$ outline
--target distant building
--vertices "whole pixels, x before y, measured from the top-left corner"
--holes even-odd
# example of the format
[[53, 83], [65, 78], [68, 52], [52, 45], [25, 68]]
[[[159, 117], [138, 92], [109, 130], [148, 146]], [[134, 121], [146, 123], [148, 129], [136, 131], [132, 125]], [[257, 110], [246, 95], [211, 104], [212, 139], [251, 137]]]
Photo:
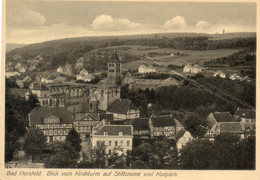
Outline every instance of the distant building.
[[23, 80], [23, 82], [31, 82], [33, 80], [28, 76], [26, 76]]
[[26, 71], [27, 70], [23, 67], [20, 67], [19, 70], [20, 73], [25, 73]]
[[20, 73], [15, 71], [16, 72], [6, 72], [6, 74], [5, 74], [7, 78], [15, 76], [20, 76], [21, 74]]
[[217, 135], [226, 133], [233, 134], [237, 134], [241, 136], [242, 139], [243, 137], [244, 130], [243, 132], [243, 130], [240, 122], [221, 122], [217, 123], [211, 128], [211, 132], [216, 136]]
[[133, 127], [130, 125], [111, 125], [107, 123], [107, 122], [103, 120], [104, 121], [99, 122], [94, 129], [92, 136], [92, 146], [93, 148], [97, 146], [102, 143], [106, 146], [106, 154], [111, 154], [116, 149], [120, 150], [125, 154], [127, 154], [127, 152], [132, 150], [133, 132]]
[[236, 73], [233, 74], [229, 76], [231, 77], [228, 77], [232, 80], [242, 80], [242, 77], [240, 76]]
[[62, 73], [63, 71], [62, 67], [60, 65], [57, 69], [58, 74], [59, 73]]
[[226, 78], [226, 74], [223, 72], [219, 70], [216, 72], [215, 72], [213, 76], [215, 77], [218, 76], [221, 78]]
[[107, 111], [106, 109], [107, 114], [113, 114], [114, 120], [119, 120], [130, 119], [139, 118], [140, 116], [140, 110], [135, 106], [133, 102], [127, 99], [117, 99], [108, 107]]
[[196, 64], [192, 66], [193, 65], [188, 64], [186, 65], [185, 65], [183, 69], [183, 73], [190, 73], [195, 74], [203, 72], [202, 71], [202, 67]]
[[238, 109], [234, 114], [234, 118], [238, 121], [240, 121], [246, 123], [252, 122], [256, 122], [256, 114], [255, 110], [249, 109]]
[[41, 106], [48, 106], [49, 102], [49, 97], [50, 95], [49, 88], [45, 85], [41, 83], [36, 84], [35, 86], [33, 86], [32, 90], [32, 94], [35, 94], [36, 95], [38, 100], [39, 100]]
[[142, 65], [140, 67], [139, 65], [138, 72], [139, 74], [143, 74], [156, 72], [156, 70], [153, 66], [149, 65], [150, 66]]
[[18, 88], [23, 88], [24, 86], [24, 84], [22, 80], [16, 80], [16, 84], [20, 87]]
[[30, 94], [27, 89], [17, 88], [10, 88], [9, 91], [10, 94], [17, 97], [21, 97], [26, 99], [27, 101], [29, 98], [29, 96]]
[[174, 138], [176, 135], [176, 125], [174, 119], [171, 115], [165, 115], [161, 116], [151, 116], [149, 120], [149, 125], [151, 132], [151, 137], [158, 137], [162, 136], [170, 138]]
[[222, 122], [234, 122], [234, 118], [232, 116], [229, 112], [213, 112], [215, 113], [210, 113], [207, 118], [206, 123], [206, 124], [209, 130], [210, 129], [217, 123]]
[[22, 67], [21, 63], [17, 63], [15, 67], [16, 69], [20, 69]]
[[149, 138], [151, 135], [151, 133], [149, 125], [149, 118], [137, 118], [135, 119], [127, 119], [125, 123], [123, 124], [128, 125], [132, 125], [133, 127], [133, 135], [137, 137], [145, 138]]
[[72, 129], [73, 125], [72, 113], [67, 110], [66, 108], [58, 107], [35, 107], [28, 116], [29, 118], [29, 126], [37, 128], [39, 130], [43, 131], [45, 137], [46, 136], [47, 138], [47, 142], [64, 141], [70, 130]]
[[82, 69], [79, 74], [79, 75], [76, 76], [77, 81], [78, 80], [81, 80], [85, 82], [89, 82], [95, 79], [95, 77], [91, 74], [89, 74], [87, 70], [83, 69]]
[[67, 82], [67, 78], [62, 76], [57, 76], [54, 80], [53, 78], [53, 82], [58, 83], [62, 83]]

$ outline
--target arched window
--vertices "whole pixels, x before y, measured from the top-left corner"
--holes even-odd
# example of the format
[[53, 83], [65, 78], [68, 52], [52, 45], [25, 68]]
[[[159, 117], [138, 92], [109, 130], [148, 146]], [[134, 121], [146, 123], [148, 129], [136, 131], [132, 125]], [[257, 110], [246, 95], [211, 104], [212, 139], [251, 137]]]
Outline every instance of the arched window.
[[104, 136], [108, 136], [108, 132], [106, 130], [104, 133]]
[[104, 97], [104, 90], [101, 90], [101, 97]]
[[93, 106], [91, 102], [90, 104], [90, 108], [92, 111]]

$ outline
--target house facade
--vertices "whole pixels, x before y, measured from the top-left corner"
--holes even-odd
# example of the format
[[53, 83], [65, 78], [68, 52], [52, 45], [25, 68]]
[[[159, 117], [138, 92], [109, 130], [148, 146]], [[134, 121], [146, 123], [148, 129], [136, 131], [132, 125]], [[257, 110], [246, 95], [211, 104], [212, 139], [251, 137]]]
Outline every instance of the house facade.
[[99, 124], [100, 119], [99, 114], [95, 113], [78, 113], [74, 115], [73, 126], [75, 129], [80, 135], [82, 139], [86, 137], [86, 135], [91, 135], [93, 128], [94, 127], [95, 127], [98, 122]]
[[47, 138], [47, 142], [64, 141], [69, 132], [72, 128], [73, 126], [73, 117], [71, 112], [69, 112], [66, 108], [56, 107], [35, 107], [28, 116], [29, 118], [29, 126], [32, 127], [37, 128], [37, 129], [42, 131]]
[[149, 125], [151, 132], [151, 137], [153, 138], [163, 136], [163, 137], [174, 138], [176, 135], [176, 125], [174, 119], [171, 115], [165, 115], [161, 116], [151, 116], [149, 120]]
[[181, 138], [177, 141], [177, 147], [178, 151], [182, 149], [182, 147], [186, 145], [186, 144], [194, 139], [189, 131], [185, 131], [185, 132]]
[[106, 154], [110, 154], [116, 150], [114, 149], [120, 149], [125, 155], [128, 151], [132, 150], [133, 138], [133, 127], [130, 125], [111, 125], [109, 124], [104, 120], [97, 124], [97, 125], [94, 129], [91, 140], [92, 142], [92, 148], [96, 147], [100, 144], [103, 143], [106, 147]]
[[140, 67], [139, 65], [138, 72], [140, 74], [152, 73], [156, 72], [156, 70], [153, 66], [149, 65], [150, 66], [142, 65]]

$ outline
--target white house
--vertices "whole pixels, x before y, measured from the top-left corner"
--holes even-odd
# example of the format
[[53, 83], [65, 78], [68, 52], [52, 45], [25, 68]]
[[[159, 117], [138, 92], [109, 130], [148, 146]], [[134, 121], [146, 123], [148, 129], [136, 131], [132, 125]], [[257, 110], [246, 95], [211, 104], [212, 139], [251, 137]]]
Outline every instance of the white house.
[[63, 69], [60, 65], [57, 69], [58, 74], [59, 73], [62, 73], [63, 71]]
[[111, 154], [116, 149], [120, 149], [125, 155], [128, 151], [132, 150], [133, 134], [133, 129], [132, 125], [111, 125], [104, 120], [101, 120], [96, 126], [93, 130], [92, 137], [91, 142], [92, 140], [92, 148], [94, 148], [103, 143], [106, 147], [106, 154]]
[[156, 69], [150, 65], [149, 66], [141, 65], [140, 67], [139, 65], [138, 72], [138, 73], [143, 74], [156, 72]]
[[241, 76], [240, 76], [236, 73], [233, 74], [229, 76], [231, 77], [228, 77], [232, 80], [242, 80]]
[[226, 78], [226, 74], [223, 72], [219, 70], [216, 72], [215, 72], [213, 76], [215, 77], [218, 76], [221, 78]]
[[177, 142], [177, 147], [178, 151], [182, 149], [182, 147], [186, 145], [187, 143], [193, 139], [193, 138], [190, 132], [188, 131], [186, 131], [183, 135]]

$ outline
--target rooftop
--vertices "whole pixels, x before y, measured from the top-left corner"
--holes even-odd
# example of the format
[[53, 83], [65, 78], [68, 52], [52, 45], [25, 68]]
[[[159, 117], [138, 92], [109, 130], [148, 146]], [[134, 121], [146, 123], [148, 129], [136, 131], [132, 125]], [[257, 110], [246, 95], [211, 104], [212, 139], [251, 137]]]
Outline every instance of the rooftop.
[[255, 110], [249, 109], [238, 109], [235, 113], [234, 115], [241, 117], [240, 118], [255, 119], [256, 118], [256, 114]]
[[150, 130], [149, 123], [149, 118], [138, 118], [134, 119], [127, 119], [125, 123], [123, 124], [128, 125], [132, 125], [134, 130], [134, 131], [143, 130]]
[[107, 111], [109, 112], [121, 114], [125, 114], [130, 110], [138, 110], [138, 109], [131, 100], [125, 99], [117, 99], [108, 107]]
[[118, 136], [120, 131], [121, 132], [123, 133], [123, 136], [129, 136], [133, 135], [132, 132], [132, 126], [130, 125], [106, 125], [104, 126], [98, 131], [93, 135], [104, 135], [104, 132], [107, 132], [108, 134], [108, 136]]
[[29, 115], [30, 121], [32, 125], [37, 124], [42, 124], [43, 122], [43, 117], [44, 117], [51, 114], [55, 115], [61, 118], [61, 119], [60, 123], [69, 124], [73, 123], [72, 122], [72, 113], [69, 111], [64, 107], [35, 107], [31, 112]]
[[172, 126], [176, 126], [176, 124], [174, 120], [174, 118], [169, 115], [166, 115], [162, 116], [157, 116], [151, 117], [151, 119], [153, 127], [163, 127]]

